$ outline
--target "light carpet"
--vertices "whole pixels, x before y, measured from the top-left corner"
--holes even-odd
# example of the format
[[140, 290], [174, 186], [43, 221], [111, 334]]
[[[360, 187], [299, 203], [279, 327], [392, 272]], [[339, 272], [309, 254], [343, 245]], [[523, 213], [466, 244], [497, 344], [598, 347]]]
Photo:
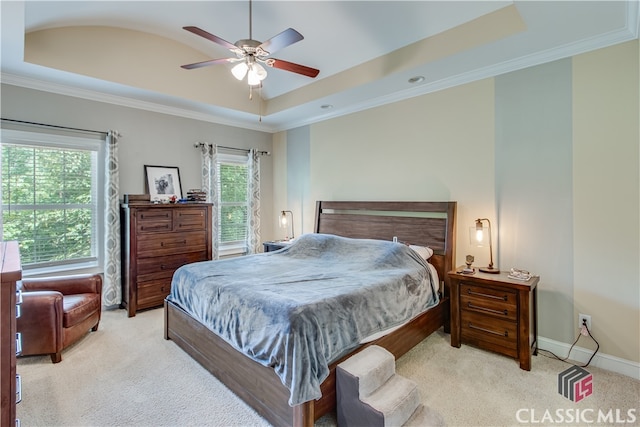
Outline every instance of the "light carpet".
[[[48, 356], [25, 357], [18, 360], [18, 372], [22, 378], [22, 402], [17, 405], [17, 414], [24, 427], [39, 426], [266, 426], [270, 425], [177, 346], [163, 338], [163, 309], [139, 312], [134, 318], [128, 318], [124, 310], [105, 310], [99, 328], [62, 353], [62, 363], [52, 364]], [[572, 365], [542, 355], [534, 356], [531, 372], [521, 370], [515, 360], [465, 345], [458, 349], [451, 347], [448, 334], [437, 331], [397, 361], [397, 373], [418, 382], [423, 404], [429, 412], [430, 425], [465, 426], [640, 425], [640, 381], [594, 367], [585, 368], [593, 375], [593, 393], [576, 404], [558, 393], [557, 375]], [[317, 420], [316, 427], [336, 426], [336, 416], [332, 414]]]

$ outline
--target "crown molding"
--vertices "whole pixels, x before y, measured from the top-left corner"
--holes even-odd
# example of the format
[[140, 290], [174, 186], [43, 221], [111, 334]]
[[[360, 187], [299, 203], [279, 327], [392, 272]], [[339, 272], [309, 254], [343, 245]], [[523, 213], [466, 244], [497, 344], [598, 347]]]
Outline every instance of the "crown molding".
[[256, 120], [253, 116], [249, 117], [245, 120], [232, 120], [215, 114], [205, 113], [187, 109], [168, 106], [163, 104], [139, 100], [133, 98], [109, 94], [93, 90], [83, 89], [59, 83], [54, 83], [28, 77], [5, 73], [0, 74], [0, 82], [6, 84], [67, 96], [132, 108], [180, 117], [247, 129], [272, 132], [271, 128], [266, 130], [264, 125], [253, 125], [249, 122]]
[[[627, 27], [595, 37], [563, 45], [544, 51], [463, 73], [458, 75], [425, 84], [412, 88], [375, 98], [340, 109], [334, 109], [330, 113], [294, 123], [289, 124], [287, 129], [303, 126], [380, 106], [431, 93], [480, 80], [491, 78], [504, 74], [562, 59], [636, 39], [637, 31], [635, 33], [631, 30], [638, 27], [638, 2], [633, 2], [635, 6], [635, 20], [628, 20]], [[628, 15], [632, 15], [631, 10]]]

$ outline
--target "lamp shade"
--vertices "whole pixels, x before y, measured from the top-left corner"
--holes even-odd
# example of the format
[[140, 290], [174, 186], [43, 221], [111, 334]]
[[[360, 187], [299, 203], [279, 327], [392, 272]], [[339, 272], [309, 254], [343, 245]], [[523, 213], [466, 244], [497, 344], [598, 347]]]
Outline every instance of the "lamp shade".
[[247, 73], [247, 72], [249, 68], [246, 62], [244, 61], [243, 61], [234, 66], [231, 70], [232, 73], [234, 77], [238, 80], [242, 80]]
[[[470, 243], [475, 246], [482, 247], [489, 247], [490, 257], [490, 261], [488, 267], [481, 267], [480, 271], [487, 273], [498, 273], [501, 271], [496, 267], [494, 267], [493, 260], [493, 254], [491, 230], [491, 224], [488, 218], [480, 218], [475, 221], [475, 226], [469, 228]], [[483, 221], [487, 221], [488, 227], [483, 226]]]
[[292, 211], [286, 210], [282, 210], [279, 219], [279, 227], [287, 229], [287, 235], [289, 230], [289, 224], [291, 224], [291, 234], [286, 236], [287, 240], [295, 238], [294, 237], [293, 215]]
[[469, 234], [470, 244], [473, 246], [484, 247], [489, 245], [489, 241], [488, 237], [490, 232], [488, 227], [479, 227], [474, 226], [469, 228]]

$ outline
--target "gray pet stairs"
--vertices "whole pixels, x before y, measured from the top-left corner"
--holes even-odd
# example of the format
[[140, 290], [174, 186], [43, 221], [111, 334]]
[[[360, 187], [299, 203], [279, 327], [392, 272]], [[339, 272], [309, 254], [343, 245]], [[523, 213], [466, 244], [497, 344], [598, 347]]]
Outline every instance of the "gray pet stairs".
[[424, 426], [428, 425], [426, 420], [427, 412], [422, 404], [416, 383], [395, 373], [395, 359], [392, 353], [381, 347], [373, 345], [351, 357], [337, 366], [336, 371], [337, 414], [339, 427], [375, 427]]

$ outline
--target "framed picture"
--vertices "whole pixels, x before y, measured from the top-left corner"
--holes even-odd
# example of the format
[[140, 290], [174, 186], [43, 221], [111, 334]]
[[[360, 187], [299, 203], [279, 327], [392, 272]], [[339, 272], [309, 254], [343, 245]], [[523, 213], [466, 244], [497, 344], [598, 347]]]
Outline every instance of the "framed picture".
[[144, 165], [145, 172], [146, 190], [149, 195], [151, 201], [157, 200], [164, 201], [171, 199], [174, 195], [178, 199], [182, 199], [182, 194], [179, 167]]

